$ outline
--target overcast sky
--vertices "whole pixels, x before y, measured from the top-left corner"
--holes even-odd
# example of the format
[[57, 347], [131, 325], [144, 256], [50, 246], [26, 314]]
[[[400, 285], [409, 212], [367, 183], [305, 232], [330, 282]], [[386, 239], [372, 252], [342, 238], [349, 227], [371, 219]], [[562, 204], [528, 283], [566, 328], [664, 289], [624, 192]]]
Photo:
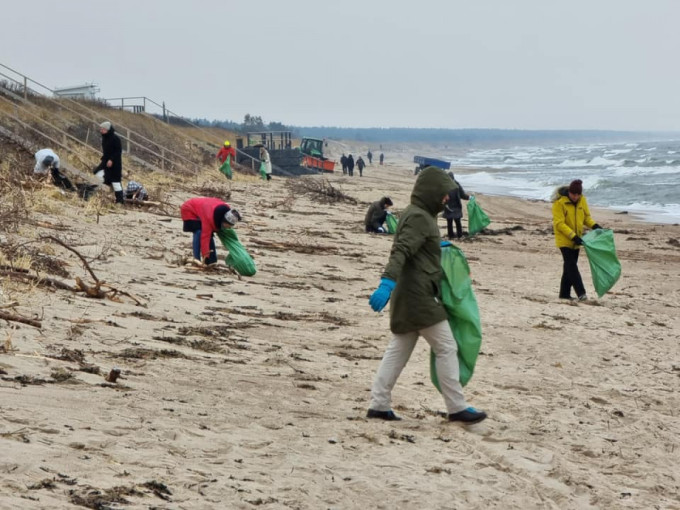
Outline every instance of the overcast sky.
[[257, 2], [246, 0], [109, 0], [22, 0], [1, 4], [0, 62], [52, 88], [94, 82], [101, 88], [100, 97], [143, 96], [165, 102], [172, 111], [185, 116], [241, 121], [246, 113], [287, 124], [365, 127], [405, 127], [666, 130], [680, 131], [680, 0], [264, 0]]

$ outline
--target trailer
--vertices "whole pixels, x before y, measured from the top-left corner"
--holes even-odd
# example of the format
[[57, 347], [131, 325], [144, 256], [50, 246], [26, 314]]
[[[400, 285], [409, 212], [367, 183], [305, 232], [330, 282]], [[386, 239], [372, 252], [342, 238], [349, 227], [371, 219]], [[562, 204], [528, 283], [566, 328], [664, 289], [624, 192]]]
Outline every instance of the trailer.
[[451, 163], [447, 161], [421, 156], [414, 156], [413, 162], [417, 164], [414, 171], [414, 175], [418, 175], [420, 171], [429, 166], [433, 166], [439, 168], [443, 170], [450, 170]]

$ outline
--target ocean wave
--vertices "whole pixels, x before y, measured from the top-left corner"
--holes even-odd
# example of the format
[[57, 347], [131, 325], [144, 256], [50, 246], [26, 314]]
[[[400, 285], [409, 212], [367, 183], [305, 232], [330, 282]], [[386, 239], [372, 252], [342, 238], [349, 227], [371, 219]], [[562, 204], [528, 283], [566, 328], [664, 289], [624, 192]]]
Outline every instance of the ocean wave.
[[599, 156], [595, 157], [590, 159], [566, 160], [557, 165], [558, 167], [571, 168], [597, 167], [619, 166], [624, 162], [620, 160], [613, 160]]

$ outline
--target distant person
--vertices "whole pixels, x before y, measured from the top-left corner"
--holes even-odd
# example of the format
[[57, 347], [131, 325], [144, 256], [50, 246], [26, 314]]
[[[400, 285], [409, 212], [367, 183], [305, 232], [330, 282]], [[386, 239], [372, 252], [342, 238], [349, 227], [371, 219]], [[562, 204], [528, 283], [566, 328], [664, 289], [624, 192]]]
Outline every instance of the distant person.
[[373, 202], [369, 208], [365, 217], [365, 231], [369, 233], [376, 233], [383, 234], [387, 233], [387, 229], [383, 225], [387, 218], [388, 210], [393, 204], [392, 200], [386, 196], [380, 199], [379, 201]]
[[74, 187], [68, 178], [64, 175], [60, 173], [60, 160], [57, 154], [48, 148], [37, 151], [34, 156], [36, 161], [34, 168], [34, 174], [41, 176], [45, 176], [49, 175], [54, 185], [62, 188], [66, 190], [74, 190]]
[[143, 185], [135, 181], [129, 181], [126, 188], [125, 193], [125, 199], [135, 201], [140, 201], [140, 202], [149, 200], [149, 196], [146, 190]]
[[366, 166], [364, 161], [362, 157], [360, 155], [356, 161], [356, 165], [358, 169], [360, 176], [362, 178], [364, 166], [365, 167]]
[[115, 132], [113, 125], [108, 121], [100, 123], [100, 132], [102, 136], [102, 155], [100, 163], [94, 170], [96, 176], [114, 190], [116, 204], [124, 204], [124, 195], [121, 182], [122, 178], [122, 146], [120, 138]]
[[341, 164], [342, 168], [343, 175], [346, 175], [347, 173], [347, 158], [344, 153], [343, 153], [340, 159]]
[[194, 258], [206, 264], [213, 264], [217, 262], [217, 257], [214, 239], [213, 235], [219, 230], [225, 228], [232, 228], [242, 219], [238, 211], [218, 198], [196, 197], [185, 201], [180, 207], [181, 217], [183, 221], [183, 232], [193, 232], [193, 240], [192, 245]]
[[349, 176], [353, 176], [353, 172], [355, 164], [352, 154], [349, 154], [347, 158], [347, 171]]
[[382, 165], [383, 165], [384, 159], [384, 155], [382, 152], [379, 157], [379, 164]]
[[553, 203], [552, 207], [553, 225], [556, 245], [560, 249], [563, 259], [563, 271], [560, 285], [559, 298], [571, 300], [571, 288], [573, 287], [579, 301], [587, 300], [587, 296], [580, 272], [577, 265], [580, 248], [583, 243], [581, 238], [584, 226], [593, 229], [603, 228], [592, 219], [586, 199], [582, 192], [582, 180], [574, 180], [569, 185], [557, 188], [552, 198]]
[[370, 165], [372, 165], [372, 159], [373, 155], [369, 148], [369, 151], [367, 153], [367, 158]]
[[470, 196], [466, 194], [463, 188], [455, 178], [453, 172], [449, 172], [448, 175], [454, 183], [457, 186], [449, 192], [449, 197], [447, 202], [445, 205], [443, 215], [447, 222], [447, 235], [449, 239], [454, 239], [453, 226], [453, 222], [455, 222], [456, 228], [456, 236], [459, 240], [462, 237], [463, 233], [461, 220], [463, 215], [461, 199], [469, 200]]
[[272, 165], [269, 153], [264, 146], [260, 148], [260, 159], [264, 166], [266, 178], [267, 181], [271, 180], [272, 170]]
[[231, 145], [229, 140], [226, 140], [223, 145], [223, 146], [218, 152], [216, 156], [221, 165], [219, 169], [230, 181], [232, 178], [232, 169], [231, 167], [232, 163], [236, 161], [236, 151]]
[[428, 167], [418, 175], [411, 195], [410, 204], [401, 215], [388, 262], [383, 273], [379, 286], [370, 297], [369, 304], [374, 311], [381, 312], [393, 295], [390, 311], [390, 328], [393, 336], [385, 352], [373, 382], [367, 417], [391, 421], [402, 419], [391, 410], [392, 391], [420, 336], [425, 338], [435, 355], [436, 368], [449, 421], [470, 424], [477, 423], [488, 417], [485, 413], [468, 406], [461, 386], [457, 348], [442, 300], [440, 284], [442, 279], [440, 235], [436, 217], [448, 199], [448, 193], [455, 185], [440, 168]]

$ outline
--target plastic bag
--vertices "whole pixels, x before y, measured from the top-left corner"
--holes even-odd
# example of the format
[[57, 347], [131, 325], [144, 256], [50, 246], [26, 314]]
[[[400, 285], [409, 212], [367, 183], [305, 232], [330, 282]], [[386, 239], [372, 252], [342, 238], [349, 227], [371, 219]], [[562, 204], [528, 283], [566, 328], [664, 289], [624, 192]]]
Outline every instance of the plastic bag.
[[621, 265], [617, 257], [614, 241], [613, 231], [610, 229], [597, 229], [589, 232], [582, 237], [583, 242], [590, 266], [593, 283], [598, 297], [601, 297], [609, 291], [615, 284], [618, 280], [621, 274]]
[[[441, 282], [442, 290], [442, 299], [448, 318], [448, 322], [458, 347], [458, 356], [461, 386], [465, 386], [470, 380], [473, 374], [477, 358], [481, 347], [482, 337], [480, 314], [476, 298], [472, 288], [469, 267], [464, 253], [458, 248], [452, 245], [442, 248], [441, 265], [445, 275]], [[436, 369], [436, 354], [431, 350], [430, 359], [430, 372], [432, 383], [441, 392]]]
[[259, 171], [261, 176], [263, 180], [267, 180], [267, 172], [266, 165], [264, 161], [262, 161], [260, 165]]
[[395, 234], [397, 229], [398, 223], [398, 219], [392, 214], [387, 214], [385, 222], [387, 227], [387, 230], [389, 234]]
[[240, 242], [234, 229], [222, 229], [216, 233], [222, 244], [229, 252], [225, 259], [226, 265], [236, 270], [240, 275], [247, 276], [253, 276], [256, 272], [256, 267], [255, 263], [244, 247]]
[[231, 156], [229, 155], [228, 155], [224, 163], [220, 166], [219, 170], [230, 180], [232, 179], [232, 172], [230, 160]]
[[470, 236], [480, 232], [492, 222], [476, 201], [475, 197], [471, 196], [467, 204], [468, 220], [468, 229]]

